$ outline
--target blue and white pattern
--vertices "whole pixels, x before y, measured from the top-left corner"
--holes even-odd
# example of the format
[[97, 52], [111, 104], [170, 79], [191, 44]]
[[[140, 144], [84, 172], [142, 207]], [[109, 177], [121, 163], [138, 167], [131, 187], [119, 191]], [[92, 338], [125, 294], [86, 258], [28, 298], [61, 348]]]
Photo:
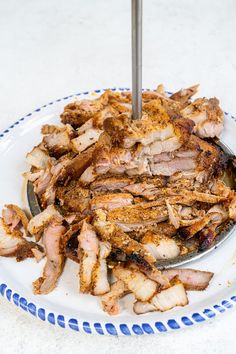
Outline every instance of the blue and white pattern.
[[[223, 313], [236, 305], [236, 295], [231, 297], [230, 299], [221, 301], [221, 303], [213, 305], [212, 307], [196, 313], [189, 314], [179, 319], [175, 319], [171, 318], [165, 322], [160, 322], [158, 321], [153, 324], [146, 323], [136, 324], [135, 323], [131, 324], [120, 323], [119, 325], [108, 322], [104, 324], [93, 322], [83, 322], [76, 318], [66, 318], [66, 316], [60, 314], [56, 314], [52, 312], [47, 312], [43, 307], [37, 307], [33, 302], [28, 302], [25, 298], [14, 292], [4, 284], [0, 284], [0, 294], [9, 301], [27, 312], [43, 321], [47, 321], [52, 324], [64, 328], [69, 328], [75, 331], [80, 332], [98, 334], [102, 335], [107, 334], [114, 336], [121, 335], [129, 336], [130, 335], [138, 335], [160, 333], [179, 329], [203, 322], [214, 317], [219, 314]], [[109, 317], [108, 320], [113, 321]]]
[[[112, 323], [112, 317], [107, 317], [107, 323], [91, 322], [84, 321], [77, 318], [71, 318], [64, 315], [49, 311], [44, 308], [39, 306], [34, 303], [29, 301], [18, 293], [14, 291], [6, 284], [0, 282], [0, 294], [10, 302], [14, 304], [30, 314], [41, 320], [63, 328], [69, 328], [74, 331], [87, 333], [89, 334], [110, 335], [114, 336], [123, 335], [127, 336], [134, 335], [152, 334], [172, 331], [204, 322], [217, 316], [236, 306], [236, 295], [234, 295], [229, 298], [221, 300], [219, 304], [214, 304], [210, 307], [194, 313], [190, 313], [186, 309], [186, 315], [182, 317], [173, 316], [171, 319], [171, 311], [169, 315], [170, 317], [167, 321], [159, 321], [150, 323], [140, 321], [141, 316], [144, 321], [149, 319], [139, 315], [137, 322], [139, 323], [135, 323], [136, 315], [132, 319], [133, 323], [117, 323], [117, 321]], [[4, 138], [11, 130], [22, 122], [29, 119], [34, 114], [55, 103], [68, 100], [74, 97], [83, 96], [90, 94], [89, 92], [83, 92], [61, 98], [51, 102], [41, 107], [21, 118], [0, 134], [0, 138]], [[131, 90], [128, 88], [110, 88], [114, 91], [126, 91]], [[225, 112], [225, 117], [233, 119], [236, 123], [236, 118]], [[101, 93], [106, 90], [96, 90], [92, 92]]]

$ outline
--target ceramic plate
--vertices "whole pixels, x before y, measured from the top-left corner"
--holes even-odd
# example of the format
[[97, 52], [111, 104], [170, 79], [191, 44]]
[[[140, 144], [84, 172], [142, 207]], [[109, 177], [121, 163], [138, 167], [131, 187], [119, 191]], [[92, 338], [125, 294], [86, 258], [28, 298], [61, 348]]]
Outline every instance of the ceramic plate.
[[[111, 317], [101, 310], [98, 298], [90, 295], [79, 294], [78, 277], [78, 265], [70, 260], [66, 262], [65, 269], [55, 290], [49, 295], [33, 295], [31, 284], [40, 275], [44, 265], [44, 260], [37, 264], [32, 258], [16, 264], [15, 259], [0, 257], [0, 293], [14, 304], [30, 314], [42, 320], [61, 327], [88, 333], [116, 335], [133, 335], [150, 334], [175, 330], [201, 323], [222, 313], [233, 307], [236, 303], [236, 231], [217, 249], [201, 259], [185, 266], [197, 269], [211, 271], [215, 274], [207, 290], [200, 292], [188, 292], [189, 305], [185, 307], [178, 307], [172, 310], [162, 313], [155, 312], [138, 316], [133, 314], [131, 304], [133, 295], [129, 295], [120, 301], [122, 310], [119, 316]], [[86, 92], [61, 98], [41, 107], [21, 118], [0, 135], [0, 163], [1, 169], [0, 208], [7, 203], [14, 203], [27, 208], [26, 190], [21, 173], [28, 169], [24, 156], [41, 140], [40, 133], [41, 125], [46, 123], [53, 124], [59, 123], [59, 116], [64, 106], [77, 98], [94, 98], [105, 90], [97, 90], [91, 93]], [[236, 119], [225, 112], [225, 127], [221, 139], [236, 154]]]

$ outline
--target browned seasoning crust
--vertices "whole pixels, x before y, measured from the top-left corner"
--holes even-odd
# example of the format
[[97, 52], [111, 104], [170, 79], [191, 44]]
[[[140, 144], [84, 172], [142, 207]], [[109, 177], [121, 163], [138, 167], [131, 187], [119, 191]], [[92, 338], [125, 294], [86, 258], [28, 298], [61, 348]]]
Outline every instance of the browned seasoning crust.
[[[177, 269], [161, 272], [155, 266], [160, 259], [170, 259], [195, 250], [211, 247], [221, 227], [230, 220], [236, 220], [236, 193], [222, 181], [230, 159], [210, 138], [218, 137], [223, 127], [223, 113], [216, 98], [190, 100], [197, 90], [198, 85], [183, 89], [168, 97], [162, 84], [156, 90], [143, 92], [143, 118], [135, 122], [131, 117], [132, 108], [130, 92], [119, 93], [108, 90], [94, 100], [79, 100], [66, 106], [61, 116], [62, 126], [46, 125], [42, 127], [43, 141], [26, 156], [32, 170], [24, 175], [32, 182], [43, 211], [40, 215], [28, 221], [17, 207], [8, 204], [5, 216], [8, 223], [0, 236], [0, 255], [14, 256], [19, 260], [37, 254], [36, 245], [23, 239], [28, 232], [43, 243], [46, 253], [46, 262], [42, 275], [33, 284], [34, 294], [48, 294], [55, 288], [62, 272], [66, 257], [79, 263], [78, 288], [80, 292], [102, 297], [102, 307], [108, 313], [114, 315], [119, 313], [119, 298], [131, 292], [135, 298], [134, 311], [138, 314], [154, 311], [165, 311], [177, 306], [185, 306], [188, 302], [186, 290], [205, 290], [214, 273], [187, 269]], [[110, 272], [116, 281], [111, 284]]]

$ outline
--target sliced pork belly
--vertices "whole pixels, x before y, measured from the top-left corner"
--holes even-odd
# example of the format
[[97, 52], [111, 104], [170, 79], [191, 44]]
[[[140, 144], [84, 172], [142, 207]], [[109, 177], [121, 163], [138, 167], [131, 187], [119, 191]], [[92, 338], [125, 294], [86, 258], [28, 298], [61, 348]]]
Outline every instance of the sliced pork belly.
[[45, 208], [49, 205], [54, 203], [55, 199], [56, 185], [58, 179], [60, 175], [67, 165], [70, 164], [71, 158], [71, 154], [67, 154], [63, 156], [58, 160], [52, 159], [48, 162], [47, 166], [33, 182], [34, 187], [34, 191], [39, 198], [41, 206]]
[[49, 161], [50, 161], [50, 157], [45, 150], [41, 149], [39, 146], [35, 146], [32, 151], [26, 155], [26, 160], [28, 164], [38, 169], [44, 169], [46, 168]]
[[33, 253], [33, 249], [34, 250], [42, 251], [42, 247], [33, 242], [29, 242], [25, 239], [22, 237], [21, 232], [20, 234], [18, 230], [13, 230], [10, 226], [6, 224], [2, 218], [0, 218], [0, 256], [9, 257], [16, 257], [16, 261], [21, 261], [25, 259], [30, 257], [31, 258], [35, 256], [35, 254]]
[[101, 297], [101, 303], [103, 310], [109, 314], [110, 315], [115, 315], [119, 314], [120, 310], [118, 300], [130, 292], [126, 284], [121, 280], [117, 280], [116, 282], [111, 285], [110, 289], [111, 290]]
[[43, 251], [42, 247], [34, 242], [27, 241], [24, 237], [28, 235], [27, 229], [28, 223], [28, 219], [26, 215], [22, 209], [17, 206], [13, 204], [7, 204], [2, 211], [1, 225], [0, 228], [1, 232], [0, 241], [0, 255], [5, 256], [9, 256], [16, 257], [16, 261], [21, 261], [29, 257], [34, 257], [38, 261], [40, 257], [43, 258]]
[[20, 235], [21, 236], [27, 236], [27, 229], [29, 220], [24, 211], [16, 205], [12, 204], [7, 204], [9, 205], [5, 205], [5, 207], [2, 211], [2, 215], [4, 223], [9, 227], [10, 231]]
[[99, 251], [99, 241], [97, 237], [96, 233], [92, 225], [89, 224], [84, 220], [82, 226], [80, 233], [78, 237], [79, 244], [79, 248], [82, 252], [82, 257], [80, 263], [80, 270], [79, 274], [80, 282], [80, 292], [87, 293], [91, 291], [92, 283], [92, 277], [97, 263], [97, 259]]
[[50, 224], [45, 228], [43, 236], [43, 243], [45, 247], [47, 260], [44, 268], [42, 276], [36, 280], [33, 284], [33, 288], [34, 294], [47, 294], [51, 292], [56, 286], [58, 280], [63, 270], [65, 258], [60, 246], [61, 240], [66, 230], [65, 228], [58, 219], [53, 219], [55, 220], [51, 220]]
[[83, 151], [98, 141], [99, 138], [103, 131], [103, 122], [108, 118], [114, 116], [116, 112], [111, 106], [105, 108], [101, 111], [95, 114], [92, 118], [87, 121], [77, 130], [78, 134], [78, 137], [73, 139], [72, 142], [72, 147], [75, 152], [79, 153]]
[[59, 127], [55, 128], [55, 126], [49, 127], [51, 126], [42, 127], [42, 132], [44, 135], [42, 142], [46, 150], [49, 152], [50, 156], [53, 156], [57, 158], [64, 154], [69, 152], [71, 149], [71, 139], [75, 136], [75, 132], [72, 127], [68, 124], [67, 125], [63, 127]]
[[186, 89], [182, 89], [176, 92], [170, 96], [170, 99], [178, 102], [181, 103], [182, 106], [184, 106], [188, 104], [191, 97], [197, 93], [199, 85], [195, 85]]
[[158, 289], [158, 284], [150, 279], [142, 273], [136, 270], [129, 269], [118, 265], [113, 268], [113, 274], [114, 274], [116, 278], [123, 281], [128, 288], [134, 295], [137, 300], [144, 301], [149, 301], [156, 293]]
[[230, 200], [229, 209], [229, 216], [231, 219], [236, 220], [236, 194], [234, 193], [231, 202]]
[[71, 124], [74, 128], [78, 128], [91, 118], [97, 113], [104, 109], [107, 105], [109, 96], [107, 92], [106, 92], [96, 99], [91, 100], [85, 99], [76, 101], [65, 106], [64, 111], [61, 115], [61, 119], [62, 123], [67, 124]]
[[219, 105], [218, 99], [214, 98], [208, 99], [204, 98], [197, 99], [181, 111], [181, 113], [185, 118], [190, 119], [195, 123], [194, 130], [193, 130], [195, 134], [202, 138], [212, 137], [219, 137], [219, 136], [223, 129], [224, 118], [224, 114]]
[[[219, 204], [215, 204], [214, 206], [209, 209], [204, 217], [200, 220], [186, 228], [179, 229], [179, 235], [185, 239], [187, 239], [193, 237], [196, 233], [202, 230], [207, 226], [212, 226], [214, 231], [215, 231], [216, 227], [219, 225], [228, 218], [228, 213], [223, 206]], [[203, 234], [202, 237], [204, 237], [208, 236]], [[215, 238], [216, 234], [214, 234]]]
[[103, 130], [92, 128], [87, 130], [84, 133], [75, 138], [71, 140], [72, 147], [75, 152], [80, 153], [85, 150], [92, 145], [97, 142]]
[[50, 163], [47, 168], [44, 170], [39, 171], [41, 172], [39, 176], [33, 181], [34, 188], [34, 192], [40, 197], [44, 194], [52, 178], [52, 174], [51, 170], [52, 166]]
[[97, 112], [88, 120], [81, 126], [77, 129], [78, 135], [80, 135], [84, 134], [87, 130], [92, 129], [96, 129], [103, 130], [103, 124], [106, 118], [113, 117], [113, 116], [118, 113], [109, 105], [107, 106], [105, 106], [102, 110]]
[[[97, 177], [108, 173], [118, 175], [126, 174], [130, 176], [153, 176], [172, 176], [178, 172], [195, 172], [199, 177], [199, 182], [206, 180], [221, 170], [223, 161], [221, 154], [217, 148], [207, 142], [200, 139], [195, 136], [191, 136], [186, 144], [180, 149], [173, 152], [163, 153], [155, 155], [149, 155], [145, 153], [146, 147], [138, 145], [130, 149], [126, 149], [115, 146], [112, 147], [108, 137], [105, 141], [99, 141], [94, 153], [92, 165], [84, 172], [80, 179], [81, 183], [85, 184], [89, 184], [94, 181]], [[104, 133], [101, 138], [104, 139]]]
[[56, 185], [61, 174], [67, 166], [71, 164], [71, 159], [65, 155], [60, 159], [58, 161], [55, 165], [51, 167], [50, 171], [51, 177], [49, 182], [46, 186], [46, 188], [42, 195], [40, 197], [40, 202], [42, 207], [45, 208], [49, 205], [54, 204], [55, 200], [56, 192]]
[[72, 180], [66, 185], [57, 187], [56, 192], [56, 198], [60, 203], [60, 205], [63, 210], [63, 211], [71, 213], [71, 212], [87, 214], [90, 208], [90, 191], [80, 186], [77, 180]]
[[155, 262], [155, 258], [147, 251], [145, 250], [144, 246], [135, 240], [129, 237], [129, 235], [124, 232], [118, 227], [113, 223], [108, 221], [107, 218], [106, 212], [100, 209], [95, 211], [95, 215], [93, 223], [97, 232], [103, 241], [107, 241], [111, 243], [112, 247], [119, 249], [123, 251], [128, 255], [132, 255], [136, 258], [137, 262], [141, 262], [146, 268], [151, 268], [151, 264]]
[[61, 240], [61, 249], [65, 256], [65, 257], [69, 258], [75, 262], [80, 264], [81, 251], [80, 253], [79, 246], [78, 235], [80, 232], [82, 225], [83, 220], [79, 222], [76, 222], [69, 227], [69, 228], [63, 236]]
[[159, 222], [165, 221], [168, 217], [167, 210], [165, 206], [153, 207], [147, 207], [143, 204], [141, 205], [133, 205], [125, 207], [114, 209], [109, 211], [107, 215], [107, 219], [111, 222], [116, 223], [122, 230], [127, 231], [131, 231], [144, 226], [155, 224]]
[[30, 234], [35, 236], [37, 241], [38, 240], [39, 240], [43, 232], [45, 227], [49, 224], [51, 220], [56, 218], [57, 219], [61, 221], [63, 219], [61, 215], [57, 210], [54, 205], [50, 205], [44, 210], [39, 214], [38, 214], [31, 219], [28, 224], [28, 228], [27, 229]]
[[30, 172], [24, 172], [22, 175], [27, 181], [34, 182], [44, 174], [44, 170], [42, 169], [40, 170], [36, 171], [38, 172], [34, 172], [28, 171]]
[[205, 290], [207, 287], [214, 274], [215, 273], [191, 269], [185, 268], [187, 269], [171, 269], [163, 270], [162, 272], [170, 281], [177, 276], [179, 279], [183, 284], [186, 290]]
[[102, 209], [111, 210], [117, 208], [126, 206], [134, 204], [133, 203], [134, 199], [132, 195], [128, 193], [109, 193], [111, 194], [98, 195], [92, 198], [91, 202], [90, 203], [91, 210]]
[[92, 183], [91, 182], [90, 188], [92, 191], [97, 192], [120, 191], [124, 191], [122, 190], [126, 188], [125, 187], [132, 183], [132, 179], [125, 177], [109, 177], [105, 178], [106, 177], [98, 179], [97, 180]]
[[177, 257], [180, 253], [180, 248], [174, 239], [163, 236], [158, 235], [151, 232], [147, 232], [144, 236], [141, 241], [144, 245], [145, 248], [154, 256], [156, 260], [165, 259], [169, 259]]
[[176, 279], [174, 279], [170, 287], [161, 291], [152, 297], [149, 302], [145, 302], [139, 301], [135, 302], [133, 309], [136, 314], [142, 314], [153, 311], [159, 311], [163, 312], [171, 309], [177, 306], [185, 306], [188, 304], [188, 300], [186, 292], [184, 287], [182, 283]]
[[174, 158], [173, 160], [169, 161], [155, 162], [151, 162], [150, 167], [152, 175], [156, 175], [171, 176], [180, 171], [191, 171], [195, 169], [197, 165], [195, 160], [192, 158]]
[[199, 249], [202, 250], [208, 249], [213, 244], [218, 233], [217, 228], [221, 224], [228, 219], [229, 215], [228, 211], [221, 205], [219, 204], [215, 204], [208, 212], [209, 217], [209, 221], [208, 225], [200, 230], [199, 235], [198, 233], [199, 241]]
[[92, 275], [92, 294], [95, 295], [102, 295], [110, 291], [110, 285], [108, 279], [107, 264], [106, 259], [109, 255], [111, 251], [111, 246], [109, 242], [101, 242], [100, 240], [99, 245], [99, 253], [97, 263]]
[[193, 128], [193, 124], [189, 123], [186, 121], [179, 121], [171, 122], [170, 118], [162, 106], [160, 100], [156, 99], [147, 103], [143, 106], [144, 114], [141, 120], [133, 121], [126, 115], [122, 115], [118, 117], [106, 119], [104, 123], [104, 129], [112, 139], [113, 143], [118, 143], [120, 147], [130, 148], [138, 142], [145, 146], [149, 145], [155, 142], [160, 142], [164, 146], [163, 142], [170, 139], [174, 140], [169, 144], [167, 144], [166, 148], [167, 149], [161, 152], [172, 151], [180, 147]]
[[62, 185], [63, 185], [64, 181], [71, 179], [78, 178], [90, 165], [92, 161], [94, 151], [94, 147], [92, 145], [91, 147], [76, 156], [70, 160], [70, 162], [63, 167], [57, 179], [57, 184]]

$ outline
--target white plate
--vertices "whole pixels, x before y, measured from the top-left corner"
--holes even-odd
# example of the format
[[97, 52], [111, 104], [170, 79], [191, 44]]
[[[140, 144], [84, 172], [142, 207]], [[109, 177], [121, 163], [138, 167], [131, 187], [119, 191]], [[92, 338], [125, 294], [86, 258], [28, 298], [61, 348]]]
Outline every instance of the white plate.
[[[108, 334], [113, 335], [150, 334], [174, 330], [197, 324], [224, 312], [236, 304], [236, 242], [235, 231], [223, 245], [205, 257], [186, 266], [202, 270], [213, 271], [215, 274], [207, 290], [200, 292], [188, 292], [189, 305], [183, 308], [179, 307], [164, 313], [156, 312], [138, 316], [133, 314], [131, 305], [132, 299], [131, 295], [121, 300], [122, 308], [120, 315], [114, 317], [110, 317], [100, 309], [99, 298], [88, 295], [79, 294], [78, 280], [77, 276], [78, 270], [78, 265], [68, 259], [57, 287], [51, 294], [34, 296], [32, 292], [32, 282], [40, 276], [45, 261], [38, 263], [31, 259], [18, 263], [13, 259], [0, 257], [0, 293], [7, 299], [24, 310], [41, 319], [64, 328], [70, 328], [76, 331], [83, 331], [87, 333]], [[49, 103], [20, 119], [0, 135], [0, 157], [1, 175], [0, 198], [0, 209], [6, 203], [14, 203], [25, 207], [27, 203], [25, 186], [22, 191], [23, 179], [20, 174], [28, 169], [24, 158], [27, 152], [31, 150], [34, 145], [41, 140], [40, 133], [41, 125], [47, 123], [58, 123], [60, 114], [64, 106], [77, 98], [93, 98], [104, 90], [96, 90], [96, 94], [86, 92], [81, 94], [68, 96]], [[236, 119], [230, 115], [225, 113], [225, 127], [221, 139], [226, 144], [236, 153]]]

